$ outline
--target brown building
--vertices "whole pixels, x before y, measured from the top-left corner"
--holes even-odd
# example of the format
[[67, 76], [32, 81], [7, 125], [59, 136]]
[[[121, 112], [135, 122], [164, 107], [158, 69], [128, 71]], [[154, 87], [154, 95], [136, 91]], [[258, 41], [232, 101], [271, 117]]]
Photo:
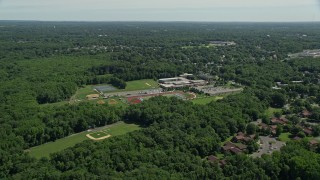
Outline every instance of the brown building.
[[244, 132], [240, 132], [231, 140], [234, 142], [240, 142], [247, 143], [254, 139], [255, 135], [249, 135], [249, 136], [243, 133]]
[[311, 116], [313, 114], [311, 112], [307, 110], [303, 110], [301, 113], [301, 115], [302, 117], [307, 118]]
[[234, 144], [230, 142], [227, 142], [227, 144], [226, 142], [222, 148], [223, 151], [225, 152], [229, 152], [234, 154], [238, 154], [241, 153], [247, 149], [247, 146], [242, 144]]
[[275, 117], [271, 119], [271, 123], [275, 125], [281, 124], [282, 125], [286, 125], [289, 121], [285, 118], [277, 118]]
[[208, 161], [213, 162], [217, 162], [220, 160], [215, 156], [211, 155], [208, 157]]

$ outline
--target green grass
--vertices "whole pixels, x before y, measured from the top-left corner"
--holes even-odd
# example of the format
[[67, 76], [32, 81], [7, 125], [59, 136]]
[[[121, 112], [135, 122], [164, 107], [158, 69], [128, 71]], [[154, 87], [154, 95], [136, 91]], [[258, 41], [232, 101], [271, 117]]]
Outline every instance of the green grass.
[[184, 96], [189, 99], [190, 98], [194, 97], [194, 95], [189, 93], [184, 93]]
[[[27, 150], [31, 156], [36, 158], [39, 159], [43, 157], [49, 157], [50, 154], [61, 151], [68, 148], [73, 146], [86, 140], [90, 140], [85, 135], [89, 133], [86, 131], [80, 133], [69, 136], [65, 138], [60, 139], [53, 142], [51, 142], [38, 146], [32, 148], [28, 150]], [[110, 127], [103, 128], [99, 131], [109, 132], [107, 133], [111, 135], [111, 137], [116, 136], [122, 135], [127, 133], [130, 132], [141, 129], [142, 128], [138, 125], [134, 124], [129, 124], [122, 122], [120, 122], [115, 124]]]
[[266, 110], [265, 115], [269, 117], [273, 117], [275, 112], [280, 112], [283, 110], [280, 108], [272, 108], [270, 107]]
[[106, 132], [102, 131], [96, 131], [98, 132], [90, 133], [89, 132], [90, 136], [92, 136], [94, 138], [99, 138], [104, 137], [110, 135]]
[[235, 135], [231, 136], [226, 139], [222, 142], [220, 144], [221, 146], [225, 144], [227, 142], [231, 141], [234, 136]]
[[118, 124], [117, 124], [111, 127], [103, 129], [104, 132], [109, 132], [107, 133], [111, 135], [112, 136], [117, 136], [125, 134], [129, 132], [130, 132], [141, 129], [141, 127], [140, 126], [135, 124], [120, 123]]
[[279, 136], [279, 140], [285, 142], [286, 142], [290, 141], [289, 135], [290, 137], [291, 133], [281, 133]]
[[217, 153], [216, 157], [220, 159], [220, 160], [223, 159], [224, 159], [224, 154], [220, 153]]
[[126, 82], [127, 84], [126, 88], [123, 90], [117, 90], [120, 91], [129, 91], [142, 90], [155, 88], [159, 88], [159, 86], [157, 82], [152, 79], [146, 79], [142, 80], [130, 81]]
[[[121, 98], [124, 99], [122, 101], [118, 98], [107, 98], [109, 99], [105, 100], [105, 102], [112, 106], [125, 107], [129, 106], [128, 105], [125, 100], [125, 98]], [[110, 100], [111, 102], [112, 100], [116, 101], [116, 104], [109, 104]]]
[[31, 157], [35, 157], [35, 158], [39, 159], [43, 157], [50, 157], [48, 156], [52, 153], [58, 152], [67, 148], [75, 145], [88, 139], [85, 135], [87, 134], [87, 132], [83, 132], [81, 133], [75, 134], [62, 139], [56, 140], [55, 142], [51, 142], [38, 146], [32, 148], [28, 150]]
[[198, 98], [191, 100], [194, 104], [199, 104], [204, 105], [209, 103], [213, 101], [217, 101], [217, 100], [225, 98], [222, 96], [209, 96], [211, 97]]
[[[110, 93], [113, 92], [133, 91], [138, 90], [143, 90], [148, 89], [159, 88], [159, 86], [157, 82], [152, 79], [143, 79], [145, 80], [128, 81], [125, 89], [119, 89], [114, 91], [110, 91]], [[94, 91], [94, 87], [96, 86], [100, 86], [105, 85], [107, 84], [100, 84], [98, 85], [87, 85], [82, 88], [79, 88], [76, 93], [72, 98], [72, 99], [85, 100], [86, 100], [86, 96], [90, 94], [98, 94], [98, 92]]]
[[92, 85], [88, 85], [84, 87], [79, 89], [78, 90], [75, 95], [74, 94], [75, 99], [86, 100], [86, 96], [90, 94], [98, 94], [97, 92], [93, 90], [93, 86]]

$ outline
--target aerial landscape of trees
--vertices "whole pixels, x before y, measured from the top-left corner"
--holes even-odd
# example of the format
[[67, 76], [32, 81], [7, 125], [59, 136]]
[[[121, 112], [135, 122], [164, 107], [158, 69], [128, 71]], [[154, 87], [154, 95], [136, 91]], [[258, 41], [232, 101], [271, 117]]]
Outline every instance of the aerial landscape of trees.
[[[282, 24], [262, 23], [132, 23], [44, 22], [22, 22], [0, 21], [0, 93], [0, 179], [115, 179], [119, 178], [150, 179], [320, 179], [320, 146], [311, 146], [309, 142], [310, 138], [319, 136], [320, 132], [320, 75], [320, 59], [311, 57], [297, 58], [289, 58], [288, 54], [301, 52], [307, 49], [320, 49], [320, 24], [304, 23], [286, 23]], [[87, 102], [69, 102], [79, 89], [87, 85], [110, 84], [119, 89], [126, 89], [128, 81], [146, 79], [157, 79], [177, 76], [183, 73], [204, 74], [212, 75], [217, 85], [229, 86], [230, 82], [244, 88], [242, 92], [228, 95], [222, 99], [203, 105], [196, 104], [173, 97], [154, 97], [135, 105], [117, 106]], [[289, 140], [281, 150], [256, 158], [243, 154], [224, 154], [221, 149], [226, 140], [239, 132], [245, 132], [249, 135], [271, 135], [270, 129], [262, 130], [254, 124], [258, 119], [269, 126], [272, 117], [277, 118], [285, 117], [290, 123], [276, 127], [276, 136], [287, 133], [302, 140]], [[72, 147], [40, 159], [35, 159], [28, 154], [29, 148], [51, 142], [81, 132], [111, 124], [120, 121], [138, 124], [143, 129], [123, 135], [100, 141], [87, 140]], [[211, 46], [210, 41], [233, 41], [237, 45], [227, 46]], [[223, 164], [207, 161], [209, 155], [222, 156]], [[249, 154], [257, 150], [257, 145], [254, 140], [247, 143]], [[306, 127], [311, 128], [313, 134], [308, 135], [304, 133]], [[271, 113], [270, 117], [265, 113], [272, 108], [280, 111]], [[196, 94], [203, 95], [199, 92], [191, 88]]]

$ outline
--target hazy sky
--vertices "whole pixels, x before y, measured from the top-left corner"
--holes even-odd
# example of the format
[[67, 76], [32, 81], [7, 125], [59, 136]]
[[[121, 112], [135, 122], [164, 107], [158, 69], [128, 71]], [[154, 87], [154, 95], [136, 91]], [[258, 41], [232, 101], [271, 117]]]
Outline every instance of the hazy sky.
[[0, 20], [65, 20], [88, 21], [320, 21], [320, 0], [0, 0]]

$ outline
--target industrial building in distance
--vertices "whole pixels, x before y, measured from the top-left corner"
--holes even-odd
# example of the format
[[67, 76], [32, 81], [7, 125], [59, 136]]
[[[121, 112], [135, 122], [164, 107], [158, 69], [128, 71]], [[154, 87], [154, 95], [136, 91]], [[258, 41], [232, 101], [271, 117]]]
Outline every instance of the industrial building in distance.
[[208, 84], [208, 81], [202, 80], [191, 80], [187, 78], [194, 75], [190, 74], [185, 74], [187, 73], [180, 75], [180, 77], [167, 78], [159, 79], [159, 83], [160, 87], [165, 88], [173, 88], [190, 87], [199, 86], [203, 86]]

